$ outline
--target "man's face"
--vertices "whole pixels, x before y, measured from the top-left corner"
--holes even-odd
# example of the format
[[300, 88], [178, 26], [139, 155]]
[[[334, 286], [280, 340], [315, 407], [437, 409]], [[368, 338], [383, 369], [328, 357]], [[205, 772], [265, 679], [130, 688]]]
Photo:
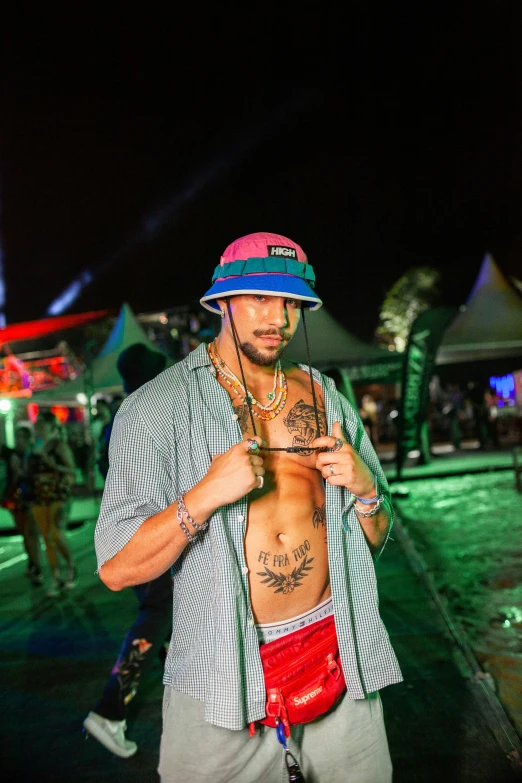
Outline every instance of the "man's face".
[[[295, 333], [300, 320], [301, 304], [299, 300], [275, 296], [255, 295], [246, 295], [231, 296], [230, 303], [233, 318], [242, 352], [251, 362], [260, 366], [270, 366], [274, 365]], [[225, 301], [220, 301], [221, 308], [225, 309], [224, 328], [231, 328], [228, 317], [228, 312]]]

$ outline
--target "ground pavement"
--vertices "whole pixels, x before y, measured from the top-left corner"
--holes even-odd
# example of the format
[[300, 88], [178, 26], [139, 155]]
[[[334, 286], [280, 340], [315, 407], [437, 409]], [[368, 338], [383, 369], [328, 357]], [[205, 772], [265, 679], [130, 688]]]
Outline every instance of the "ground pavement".
[[[162, 686], [159, 661], [153, 664], [130, 711], [129, 736], [139, 744], [138, 754], [130, 760], [118, 760], [92, 739], [85, 741], [81, 732], [82, 720], [97, 699], [117, 653], [123, 635], [134, 615], [135, 601], [132, 590], [111, 594], [96, 577], [92, 544], [93, 522], [88, 522], [69, 533], [79, 570], [79, 587], [60, 599], [46, 599], [42, 590], [30, 587], [25, 577], [19, 538], [0, 538], [0, 586], [3, 598], [0, 610], [0, 658], [2, 669], [2, 706], [1, 759], [3, 780], [58, 781], [62, 783], [156, 781], [157, 752], [159, 743]], [[394, 782], [476, 781], [509, 783], [518, 779], [477, 703], [469, 670], [420, 577], [415, 574], [396, 533], [378, 564], [382, 612], [407, 680], [403, 684], [385, 689], [382, 694], [395, 773]], [[349, 773], [338, 780], [349, 780]]]

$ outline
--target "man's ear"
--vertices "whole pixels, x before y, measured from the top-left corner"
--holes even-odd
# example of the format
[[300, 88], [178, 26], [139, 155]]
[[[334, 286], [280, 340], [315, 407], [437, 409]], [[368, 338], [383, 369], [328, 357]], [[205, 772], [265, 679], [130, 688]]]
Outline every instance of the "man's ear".
[[220, 308], [220, 313], [222, 318], [224, 318], [227, 312], [227, 308], [226, 299], [218, 299], [216, 300]]

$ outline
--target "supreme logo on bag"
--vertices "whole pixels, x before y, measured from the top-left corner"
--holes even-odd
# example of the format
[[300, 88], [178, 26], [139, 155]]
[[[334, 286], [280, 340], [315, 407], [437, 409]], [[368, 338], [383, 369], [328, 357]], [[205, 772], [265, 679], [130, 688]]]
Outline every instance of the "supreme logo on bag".
[[293, 703], [295, 707], [304, 707], [314, 700], [323, 693], [324, 689], [323, 684], [315, 684], [312, 688], [308, 688], [304, 691], [298, 694], [293, 697]]

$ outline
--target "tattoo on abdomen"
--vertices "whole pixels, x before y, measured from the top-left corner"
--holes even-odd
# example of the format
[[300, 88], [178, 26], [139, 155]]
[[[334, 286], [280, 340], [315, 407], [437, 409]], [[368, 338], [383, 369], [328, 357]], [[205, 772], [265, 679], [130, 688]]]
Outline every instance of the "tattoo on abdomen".
[[[322, 434], [326, 433], [326, 414], [324, 409], [318, 407], [318, 414], [320, 429], [319, 434], [317, 431], [317, 424], [313, 405], [306, 404], [302, 399], [295, 404], [283, 421], [290, 433], [299, 433], [294, 436], [292, 445], [295, 447], [305, 447]], [[314, 453], [312, 449], [300, 452], [304, 457]]]
[[270, 551], [265, 551], [260, 550], [258, 558], [258, 562], [259, 562], [266, 566], [270, 564], [270, 558], [272, 558], [272, 566], [279, 568], [285, 567], [290, 565], [290, 561], [287, 554], [276, 554], [272, 555]]
[[[276, 588], [273, 592], [287, 594], [293, 592], [295, 588], [301, 586], [302, 579], [306, 577], [313, 567], [311, 564], [315, 558], [308, 558], [307, 554], [302, 560], [300, 564], [294, 568], [291, 572], [286, 574], [282, 572], [276, 573], [266, 566], [263, 572], [257, 572], [257, 576], [264, 577], [260, 584], [265, 584], [271, 588]], [[271, 553], [261, 553], [269, 555]]]
[[324, 532], [324, 540], [327, 540], [326, 510], [326, 503], [321, 506], [315, 508], [313, 515], [313, 525], [314, 529], [318, 529], [322, 525]]

